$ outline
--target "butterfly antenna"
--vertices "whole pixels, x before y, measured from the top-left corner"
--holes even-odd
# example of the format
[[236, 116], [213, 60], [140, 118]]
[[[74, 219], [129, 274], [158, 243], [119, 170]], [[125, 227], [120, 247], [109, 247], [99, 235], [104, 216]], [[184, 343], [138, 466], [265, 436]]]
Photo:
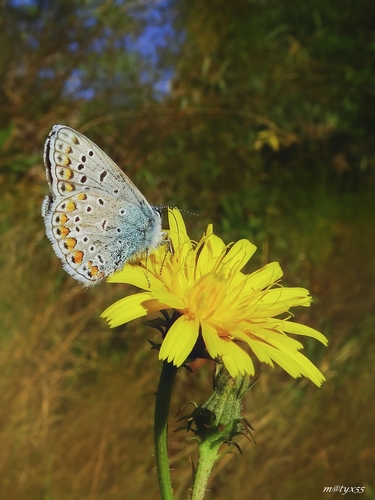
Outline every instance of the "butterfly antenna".
[[200, 215], [194, 212], [192, 212], [182, 209], [178, 207], [166, 206], [159, 206], [156, 208], [161, 209], [176, 209], [180, 211], [181, 212], [198, 217], [200, 216]]

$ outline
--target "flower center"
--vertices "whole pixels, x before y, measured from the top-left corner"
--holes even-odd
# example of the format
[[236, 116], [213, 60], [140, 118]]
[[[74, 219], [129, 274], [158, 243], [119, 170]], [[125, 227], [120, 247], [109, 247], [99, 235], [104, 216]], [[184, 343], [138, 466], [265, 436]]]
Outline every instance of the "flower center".
[[201, 277], [193, 286], [188, 293], [187, 301], [189, 314], [202, 320], [207, 320], [213, 315], [222, 304], [225, 299], [227, 292], [227, 282], [223, 274], [211, 272]]

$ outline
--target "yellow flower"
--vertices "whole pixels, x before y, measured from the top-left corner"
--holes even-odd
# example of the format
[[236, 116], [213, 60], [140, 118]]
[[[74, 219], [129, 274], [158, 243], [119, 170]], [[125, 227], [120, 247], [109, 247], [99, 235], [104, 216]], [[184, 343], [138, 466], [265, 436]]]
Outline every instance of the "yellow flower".
[[312, 337], [327, 345], [326, 337], [313, 328], [290, 321], [289, 308], [296, 306], [309, 306], [312, 298], [305, 288], [283, 288], [279, 283], [282, 273], [279, 263], [273, 262], [250, 274], [243, 274], [241, 270], [257, 249], [249, 240], [241, 240], [227, 247], [222, 240], [213, 233], [213, 228], [210, 224], [198, 244], [191, 241], [187, 234], [184, 222], [178, 209], [169, 209], [169, 237], [172, 252], [168, 250], [168, 245], [162, 245], [151, 255], [136, 265], [128, 263], [123, 270], [112, 275], [107, 281], [133, 284], [144, 291], [119, 300], [104, 311], [102, 315], [113, 327], [160, 310], [175, 309], [180, 315], [169, 328], [159, 351], [159, 358], [180, 366], [185, 362], [200, 337], [203, 341], [207, 352], [214, 359], [221, 359], [232, 377], [244, 374], [255, 375], [254, 366], [250, 356], [241, 346], [247, 346], [259, 360], [273, 366], [274, 361], [295, 378], [303, 375], [311, 379], [319, 387], [325, 379], [321, 372], [304, 356], [298, 351], [304, 346], [286, 333]]

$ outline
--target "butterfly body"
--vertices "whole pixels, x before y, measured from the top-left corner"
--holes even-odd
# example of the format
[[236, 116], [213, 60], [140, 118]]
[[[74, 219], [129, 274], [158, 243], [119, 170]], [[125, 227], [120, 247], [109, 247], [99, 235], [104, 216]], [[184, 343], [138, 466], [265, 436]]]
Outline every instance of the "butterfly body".
[[126, 262], [137, 258], [161, 244], [164, 237], [161, 228], [161, 217], [159, 211], [150, 205], [133, 183], [99, 147], [83, 135], [66, 126], [55, 124], [45, 144], [44, 159], [50, 193], [43, 202], [42, 209], [47, 234], [58, 257], [62, 260], [64, 268], [72, 277], [88, 286], [95, 284], [124, 266]]

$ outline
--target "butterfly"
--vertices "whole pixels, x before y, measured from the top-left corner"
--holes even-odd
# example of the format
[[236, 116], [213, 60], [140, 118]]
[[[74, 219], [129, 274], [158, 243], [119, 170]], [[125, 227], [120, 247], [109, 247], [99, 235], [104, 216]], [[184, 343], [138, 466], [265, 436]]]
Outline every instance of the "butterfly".
[[86, 286], [94, 285], [123, 267], [126, 262], [135, 260], [159, 246], [166, 239], [162, 229], [161, 210], [150, 205], [146, 199], [132, 182], [114, 162], [92, 141], [78, 132], [64, 125], [54, 125], [46, 141], [44, 151], [44, 161], [50, 192], [45, 198], [42, 205], [42, 212], [48, 237], [56, 254], [60, 258], [67, 273]]

